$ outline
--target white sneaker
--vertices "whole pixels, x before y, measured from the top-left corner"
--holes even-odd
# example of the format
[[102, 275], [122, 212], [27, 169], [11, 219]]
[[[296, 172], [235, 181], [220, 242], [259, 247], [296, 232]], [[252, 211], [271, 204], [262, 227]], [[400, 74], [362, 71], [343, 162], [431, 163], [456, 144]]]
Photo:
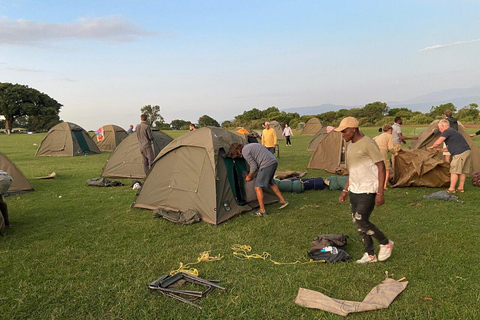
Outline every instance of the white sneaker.
[[384, 261], [388, 259], [391, 255], [394, 246], [394, 242], [393, 241], [389, 240], [388, 244], [384, 245], [380, 245], [380, 247], [378, 259], [380, 261]]
[[365, 252], [362, 258], [356, 261], [356, 263], [363, 264], [369, 263], [373, 263], [377, 262], [377, 258], [376, 255], [369, 255], [369, 254]]

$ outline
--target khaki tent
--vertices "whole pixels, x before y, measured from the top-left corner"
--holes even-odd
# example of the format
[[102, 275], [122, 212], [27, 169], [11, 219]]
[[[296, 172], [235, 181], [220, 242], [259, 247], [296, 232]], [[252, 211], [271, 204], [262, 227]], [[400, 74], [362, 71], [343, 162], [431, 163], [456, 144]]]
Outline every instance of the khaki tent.
[[[102, 176], [104, 177], [117, 178], [130, 178], [141, 179], [145, 178], [144, 168], [142, 162], [142, 156], [140, 150], [136, 133], [130, 135], [122, 141], [112, 153], [108, 159], [103, 169]], [[170, 143], [173, 139], [161, 131], [157, 130], [152, 130], [152, 134], [154, 139], [154, 156], [158, 155], [161, 150]]]
[[[184, 211], [190, 209], [197, 211], [205, 222], [217, 225], [243, 212], [251, 210], [258, 205], [252, 181], [245, 183], [244, 176], [248, 173], [246, 161], [242, 158], [238, 159], [224, 158], [232, 142], [244, 143], [244, 138], [227, 130], [211, 127], [205, 127], [183, 135], [175, 140], [162, 150], [155, 160], [154, 165], [134, 203], [134, 207], [150, 209], [159, 209], [158, 208]], [[265, 190], [265, 203], [269, 204], [278, 200], [270, 190]]]
[[312, 140], [311, 140], [307, 149], [308, 151], [312, 151], [315, 150], [318, 145], [327, 135], [327, 127], [322, 127], [318, 133], [314, 136]]
[[118, 126], [114, 125], [105, 125], [97, 130], [92, 138], [96, 143], [101, 152], [112, 152], [129, 134], [122, 128]]
[[245, 138], [245, 143], [261, 143], [261, 139], [260, 135], [256, 132], [252, 130], [244, 128], [245, 127], [238, 127], [235, 129], [230, 131], [237, 134]]
[[82, 127], [70, 122], [63, 122], [50, 129], [37, 150], [36, 156], [77, 156], [95, 153], [101, 153], [99, 149], [93, 140]]
[[[418, 149], [425, 150], [435, 142], [441, 134], [438, 130], [438, 124], [439, 120], [435, 120], [418, 136], [418, 140], [412, 142], [409, 148], [412, 149]], [[466, 140], [472, 151], [471, 155], [472, 167], [472, 174], [480, 171], [480, 149], [478, 146], [471, 138], [463, 125], [459, 121], [458, 126], [458, 130]], [[444, 156], [439, 152], [435, 155], [440, 159]]]
[[306, 122], [304, 127], [301, 133], [303, 135], [314, 135], [318, 133], [323, 126], [323, 125], [318, 118], [314, 117], [313, 117]]
[[277, 140], [284, 140], [286, 139], [284, 135], [283, 137], [283, 128], [279, 122], [274, 120], [270, 121], [269, 120], [270, 127], [275, 130], [275, 132], [277, 136]]
[[297, 124], [296, 131], [302, 131], [304, 129], [305, 123], [303, 122], [301, 122]]
[[447, 187], [450, 181], [449, 164], [439, 157], [433, 152], [417, 149], [411, 150], [400, 150], [397, 156], [393, 157], [393, 162], [394, 174], [392, 180], [393, 187], [408, 187], [412, 186], [419, 187]]
[[343, 174], [347, 174], [347, 171], [345, 163], [345, 156], [348, 144], [342, 137], [342, 133], [340, 132], [332, 131], [327, 134], [317, 146], [312, 155], [309, 162], [308, 168], [313, 169], [322, 169], [330, 173]]
[[0, 170], [7, 172], [13, 179], [13, 181], [8, 191], [9, 194], [13, 194], [34, 191], [33, 187], [24, 175], [16, 166], [13, 162], [4, 155], [0, 153]]

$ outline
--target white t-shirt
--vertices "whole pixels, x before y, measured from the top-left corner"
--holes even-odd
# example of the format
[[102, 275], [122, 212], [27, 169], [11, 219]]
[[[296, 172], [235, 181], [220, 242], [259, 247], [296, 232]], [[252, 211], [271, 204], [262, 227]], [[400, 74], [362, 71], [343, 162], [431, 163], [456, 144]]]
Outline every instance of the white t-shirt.
[[398, 123], [394, 123], [392, 126], [392, 135], [394, 143], [395, 144], [401, 144], [402, 142], [402, 140], [400, 139], [398, 134], [401, 133], [402, 133], [401, 127]]

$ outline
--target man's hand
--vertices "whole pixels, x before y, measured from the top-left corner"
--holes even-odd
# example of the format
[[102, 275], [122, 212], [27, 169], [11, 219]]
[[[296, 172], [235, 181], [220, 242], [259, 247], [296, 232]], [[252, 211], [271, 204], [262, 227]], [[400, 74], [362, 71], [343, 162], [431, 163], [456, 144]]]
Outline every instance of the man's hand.
[[245, 179], [247, 182], [251, 181], [252, 179], [250, 175], [247, 175]]
[[427, 149], [430, 151], [437, 151], [435, 146], [431, 145], [433, 146], [428, 147]]
[[401, 141], [403, 142], [401, 143], [406, 144], [406, 141], [404, 140]]
[[378, 206], [382, 206], [385, 202], [384, 196], [383, 193], [377, 193], [375, 199], [375, 205]]
[[341, 196], [340, 194], [339, 201], [340, 203], [344, 203], [346, 201], [348, 194], [346, 191], [342, 191]]

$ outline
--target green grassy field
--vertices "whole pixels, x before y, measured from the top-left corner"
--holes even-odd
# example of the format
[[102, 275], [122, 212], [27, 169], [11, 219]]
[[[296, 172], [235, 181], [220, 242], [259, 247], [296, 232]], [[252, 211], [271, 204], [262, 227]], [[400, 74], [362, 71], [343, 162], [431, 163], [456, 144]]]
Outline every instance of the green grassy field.
[[[307, 258], [306, 253], [314, 236], [328, 233], [347, 234], [351, 238], [346, 249], [356, 260], [362, 256], [362, 244], [351, 221], [348, 204], [338, 204], [339, 192], [325, 190], [285, 195], [290, 205], [280, 212], [274, 205], [267, 207], [270, 216], [261, 219], [248, 212], [216, 227], [203, 223], [187, 226], [179, 226], [164, 220], [153, 219], [150, 211], [130, 208], [136, 193], [125, 179], [125, 187], [105, 188], [87, 187], [85, 180], [99, 176], [109, 154], [67, 158], [34, 157], [36, 149], [45, 134], [0, 136], [0, 151], [12, 159], [31, 181], [36, 192], [7, 197], [12, 226], [0, 240], [0, 319], [306, 319], [340, 319], [337, 315], [298, 306], [293, 302], [300, 287], [316, 290], [335, 298], [361, 301], [370, 290], [385, 278], [385, 271], [395, 278], [406, 277], [410, 284], [388, 309], [349, 315], [350, 319], [480, 319], [480, 248], [478, 237], [480, 231], [479, 192], [467, 179], [465, 194], [458, 194], [463, 203], [423, 200], [421, 196], [440, 190], [423, 188], [390, 189], [385, 193], [386, 205], [375, 209], [371, 219], [396, 245], [392, 257], [386, 262], [360, 266], [352, 262], [334, 264], [276, 265], [260, 260], [239, 260], [232, 255], [231, 246], [235, 244], [251, 245], [256, 253], [269, 252], [274, 260], [288, 262]], [[180, 262], [194, 262], [200, 253], [208, 250], [214, 255], [221, 255], [223, 260], [196, 264], [202, 278], [219, 279], [227, 291], [214, 291], [201, 301], [203, 311], [147, 290], [146, 284], [177, 268]], [[311, 152], [305, 151], [311, 137], [294, 135], [292, 148], [281, 145], [280, 170], [306, 170]], [[50, 174], [54, 170], [59, 178], [52, 180], [34, 180], [30, 178]], [[323, 171], [309, 170], [308, 177], [331, 176]], [[378, 134], [374, 128], [367, 128], [363, 131], [370, 136]], [[184, 132], [168, 132], [175, 138]]]

